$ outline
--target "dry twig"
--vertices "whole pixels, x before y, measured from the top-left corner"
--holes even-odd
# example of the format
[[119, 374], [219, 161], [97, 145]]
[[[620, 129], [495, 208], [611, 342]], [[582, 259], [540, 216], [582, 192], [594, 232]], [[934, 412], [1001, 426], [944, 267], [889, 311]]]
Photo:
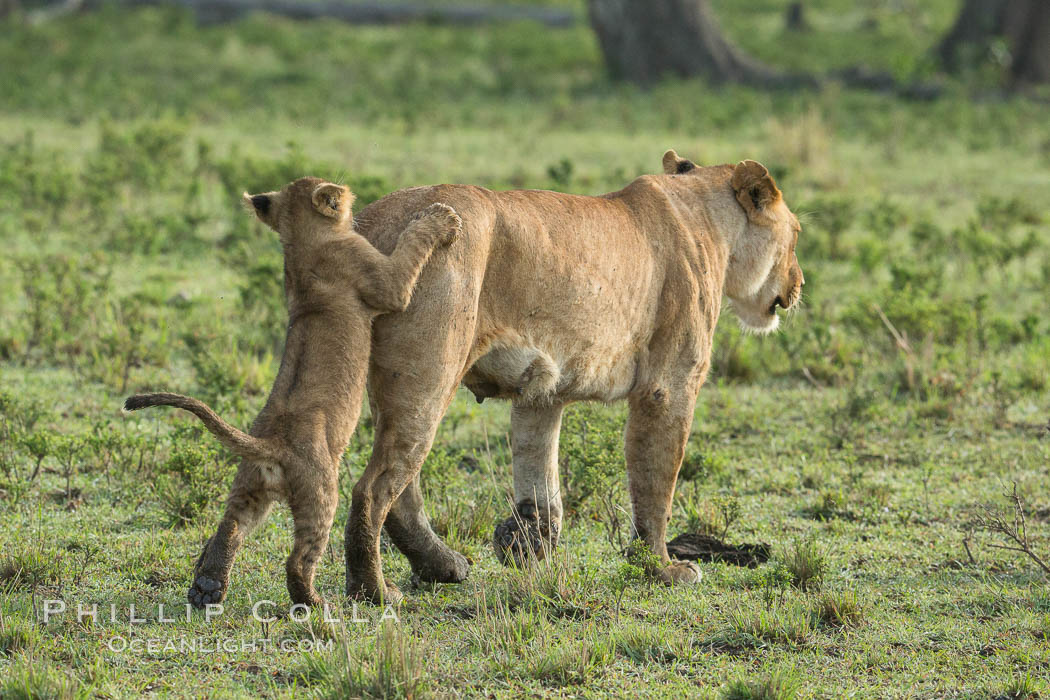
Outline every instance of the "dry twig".
[[1005, 517], [998, 511], [990, 507], [985, 507], [984, 512], [977, 517], [978, 524], [988, 531], [1002, 536], [1009, 542], [1006, 544], [991, 544], [992, 547], [1025, 554], [1037, 564], [1046, 574], [1050, 575], [1050, 566], [1033, 549], [1028, 535], [1026, 517], [1022, 500], [1018, 492], [1015, 481], [1010, 498], [1012, 502], [1012, 520]]

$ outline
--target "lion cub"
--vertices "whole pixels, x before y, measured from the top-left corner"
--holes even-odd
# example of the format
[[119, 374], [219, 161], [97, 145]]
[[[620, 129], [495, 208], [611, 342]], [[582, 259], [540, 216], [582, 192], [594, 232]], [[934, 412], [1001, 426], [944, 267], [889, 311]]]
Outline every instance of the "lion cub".
[[338, 464], [358, 421], [369, 362], [373, 318], [381, 313], [405, 310], [423, 266], [438, 247], [450, 245], [462, 231], [462, 221], [452, 208], [439, 202], [426, 207], [405, 227], [391, 256], [384, 255], [353, 230], [351, 207], [354, 197], [348, 188], [314, 178], [301, 178], [277, 192], [243, 196], [258, 218], [279, 234], [284, 249], [286, 302], [289, 314], [284, 355], [269, 398], [247, 434], [223, 421], [211, 408], [194, 398], [168, 393], [134, 395], [125, 402], [126, 411], [165, 404], [193, 412], [226, 447], [242, 458], [218, 530], [207, 542], [197, 562], [188, 598], [197, 608], [224, 600], [234, 557], [245, 536], [263, 520], [275, 499], [287, 501], [294, 515], [294, 546], [286, 564], [287, 585], [293, 603], [318, 604], [321, 600], [313, 586], [315, 567], [327, 543], [338, 500]]

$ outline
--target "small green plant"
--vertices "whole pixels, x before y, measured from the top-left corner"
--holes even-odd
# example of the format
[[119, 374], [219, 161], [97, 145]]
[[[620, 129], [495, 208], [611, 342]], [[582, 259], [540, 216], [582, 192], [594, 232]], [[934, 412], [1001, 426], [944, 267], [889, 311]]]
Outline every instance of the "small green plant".
[[626, 470], [622, 446], [622, 427], [615, 418], [589, 404], [579, 404], [564, 413], [560, 459], [566, 478], [566, 487], [564, 492], [566, 514], [577, 515], [597, 497], [620, 485]]
[[325, 670], [327, 674], [326, 683], [321, 692], [322, 697], [336, 699], [352, 697], [363, 698], [414, 700], [430, 696], [421, 651], [410, 635], [398, 629], [395, 625], [389, 623], [381, 626], [368, 655], [355, 655], [347, 643], [340, 645], [333, 658]]
[[1040, 697], [1041, 685], [1034, 675], [1029, 671], [1022, 676], [1015, 678], [1008, 684], [1000, 696], [1009, 700], [1033, 700]]
[[753, 570], [746, 580], [745, 585], [749, 588], [758, 588], [766, 608], [771, 609], [782, 603], [787, 591], [792, 584], [792, 575], [783, 564], [775, 566], [766, 566]]
[[599, 639], [592, 636], [581, 641], [541, 649], [528, 659], [528, 671], [531, 676], [547, 686], [554, 687], [562, 687], [585, 684], [593, 677], [597, 670], [609, 663], [613, 656], [611, 647], [605, 639]]
[[800, 539], [795, 541], [782, 558], [781, 564], [791, 576], [792, 585], [803, 591], [819, 588], [828, 569], [828, 564], [826, 555], [812, 539]]
[[7, 619], [0, 614], [0, 657], [9, 657], [16, 653], [24, 653], [32, 646], [36, 639], [35, 629], [20, 621]]
[[727, 461], [723, 455], [712, 451], [703, 451], [691, 446], [687, 450], [679, 475], [679, 480], [692, 481], [704, 480], [724, 473], [727, 468]]
[[30, 482], [36, 481], [45, 459], [53, 453], [59, 438], [51, 431], [43, 429], [28, 433], [21, 433], [19, 442], [21, 446], [29, 455], [32, 459], [33, 467], [29, 477]]
[[646, 572], [642, 567], [630, 561], [624, 561], [617, 567], [616, 574], [613, 579], [613, 586], [616, 592], [615, 606], [615, 612], [617, 620], [619, 620], [622, 600], [628, 588], [635, 583], [645, 580]]
[[72, 700], [80, 694], [78, 685], [72, 677], [61, 672], [42, 661], [28, 656], [24, 656], [5, 672], [4, 680], [0, 680], [0, 696], [7, 700]]
[[226, 482], [225, 473], [229, 465], [214, 446], [204, 441], [197, 426], [180, 427], [171, 433], [173, 446], [169, 456], [160, 469], [156, 482], [156, 490], [162, 512], [171, 526], [183, 526], [191, 523], [209, 507], [221, 501], [222, 488]]
[[840, 592], [825, 592], [821, 594], [813, 601], [812, 608], [813, 615], [820, 624], [830, 627], [854, 627], [860, 624], [865, 614], [855, 594], [851, 591], [842, 591]]
[[801, 676], [793, 669], [785, 669], [781, 668], [771, 673], [757, 678], [735, 680], [729, 683], [722, 693], [723, 700], [793, 700], [798, 697], [802, 684]]
[[561, 160], [547, 167], [547, 176], [558, 186], [564, 188], [568, 187], [571, 182], [574, 170], [574, 166], [571, 160], [567, 158], [562, 158]]
[[715, 536], [723, 540], [733, 524], [739, 519], [742, 509], [738, 498], [731, 495], [720, 495], [710, 499], [702, 499], [697, 491], [687, 492], [683, 490], [680, 499], [681, 507], [686, 520], [687, 531]]
[[60, 496], [67, 505], [75, 505], [81, 490], [74, 488], [73, 481], [81, 468], [84, 456], [87, 450], [87, 444], [81, 435], [62, 435], [55, 438], [52, 451], [55, 460], [59, 466], [59, 475], [64, 479], [64, 489]]
[[730, 615], [730, 625], [735, 632], [764, 642], [783, 643], [794, 647], [807, 643], [814, 632], [812, 621], [809, 612], [798, 605], [786, 604], [769, 609], [736, 609]]

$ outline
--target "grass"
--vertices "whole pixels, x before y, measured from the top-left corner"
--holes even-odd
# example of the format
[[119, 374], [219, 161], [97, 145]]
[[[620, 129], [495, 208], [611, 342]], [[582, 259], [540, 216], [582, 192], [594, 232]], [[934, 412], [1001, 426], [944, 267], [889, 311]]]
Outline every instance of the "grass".
[[721, 697], [725, 700], [792, 700], [798, 697], [802, 682], [797, 672], [786, 670], [777, 670], [768, 675], [753, 679], [741, 679], [734, 681], [728, 685]]
[[[1050, 140], [1043, 101], [1019, 96], [988, 98], [986, 65], [927, 103], [832, 87], [820, 93], [765, 92], [669, 79], [648, 92], [609, 83], [587, 25], [557, 31], [525, 24], [460, 28], [451, 26], [359, 27], [252, 16], [232, 25], [198, 27], [183, 13], [152, 9], [77, 14], [42, 26], [0, 25], [0, 418], [0, 697], [494, 696], [639, 695], [730, 697], [1032, 697], [1045, 695], [1050, 665], [1050, 599], [1042, 570], [979, 524], [987, 505], [1010, 513], [1015, 482], [1034, 550], [1049, 558], [1050, 329], [1045, 302], [1050, 293]], [[413, 587], [407, 561], [392, 549], [383, 554], [388, 577], [409, 594], [396, 622], [343, 601], [342, 527], [335, 527], [317, 582], [340, 622], [253, 619], [253, 604], [287, 602], [282, 564], [290, 545], [291, 516], [280, 507], [250, 539], [236, 563], [225, 613], [210, 622], [181, 608], [194, 559], [217, 519], [234, 466], [201, 429], [176, 413], [121, 415], [121, 398], [140, 389], [177, 389], [209, 400], [231, 423], [248, 426], [276, 373], [284, 327], [279, 246], [238, 208], [239, 192], [271, 189], [306, 173], [344, 180], [364, 204], [398, 187], [444, 181], [602, 193], [656, 169], [667, 147], [706, 165], [755, 157], [770, 167], [804, 226], [798, 254], [807, 279], [805, 304], [774, 337], [742, 335], [728, 310], [717, 331], [711, 377], [700, 397], [671, 526], [773, 546], [774, 560], [753, 570], [706, 563], [696, 589], [654, 587], [621, 553], [629, 538], [628, 499], [621, 450], [624, 406], [574, 406], [563, 420], [561, 455], [566, 521], [556, 555], [524, 571], [503, 569], [491, 554], [491, 529], [510, 512], [509, 407], [459, 395], [442, 425], [422, 476], [435, 529], [475, 562], [468, 582]], [[934, 78], [928, 52], [951, 21], [957, 3], [809, 1], [811, 32], [801, 39], [782, 31], [783, 2], [713, 3], [724, 26], [752, 53], [787, 68], [825, 71], [862, 61], [906, 80]], [[343, 460], [339, 523], [345, 522], [350, 490], [370, 454], [371, 426], [367, 414]], [[46, 600], [66, 600], [69, 609], [43, 623]], [[171, 640], [211, 644], [207, 652], [164, 648]], [[97, 618], [77, 619], [76, 604], [99, 605]], [[116, 639], [162, 644], [119, 650]]]

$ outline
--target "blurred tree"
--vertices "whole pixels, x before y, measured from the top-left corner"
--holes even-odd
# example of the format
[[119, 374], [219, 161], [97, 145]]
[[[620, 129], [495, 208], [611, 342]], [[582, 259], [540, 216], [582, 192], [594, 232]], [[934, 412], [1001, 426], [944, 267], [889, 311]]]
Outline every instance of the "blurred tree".
[[0, 0], [0, 20], [12, 14], [20, 9], [20, 5], [19, 0]]
[[1011, 80], [1016, 83], [1050, 83], [1050, 2], [1046, 0], [964, 0], [956, 22], [940, 44], [938, 51], [945, 68], [955, 71], [971, 66], [992, 51], [997, 41], [1002, 40], [1006, 50], [1005, 61]]
[[806, 18], [804, 2], [797, 0], [789, 5], [785, 13], [785, 25], [788, 30], [797, 32], [809, 30], [809, 24]]
[[704, 76], [716, 82], [738, 82], [773, 86], [817, 83], [813, 77], [788, 74], [769, 67], [743, 52], [725, 38], [706, 0], [588, 0], [589, 19], [597, 35], [607, 66], [613, 77], [647, 85], [666, 75], [688, 76]]

